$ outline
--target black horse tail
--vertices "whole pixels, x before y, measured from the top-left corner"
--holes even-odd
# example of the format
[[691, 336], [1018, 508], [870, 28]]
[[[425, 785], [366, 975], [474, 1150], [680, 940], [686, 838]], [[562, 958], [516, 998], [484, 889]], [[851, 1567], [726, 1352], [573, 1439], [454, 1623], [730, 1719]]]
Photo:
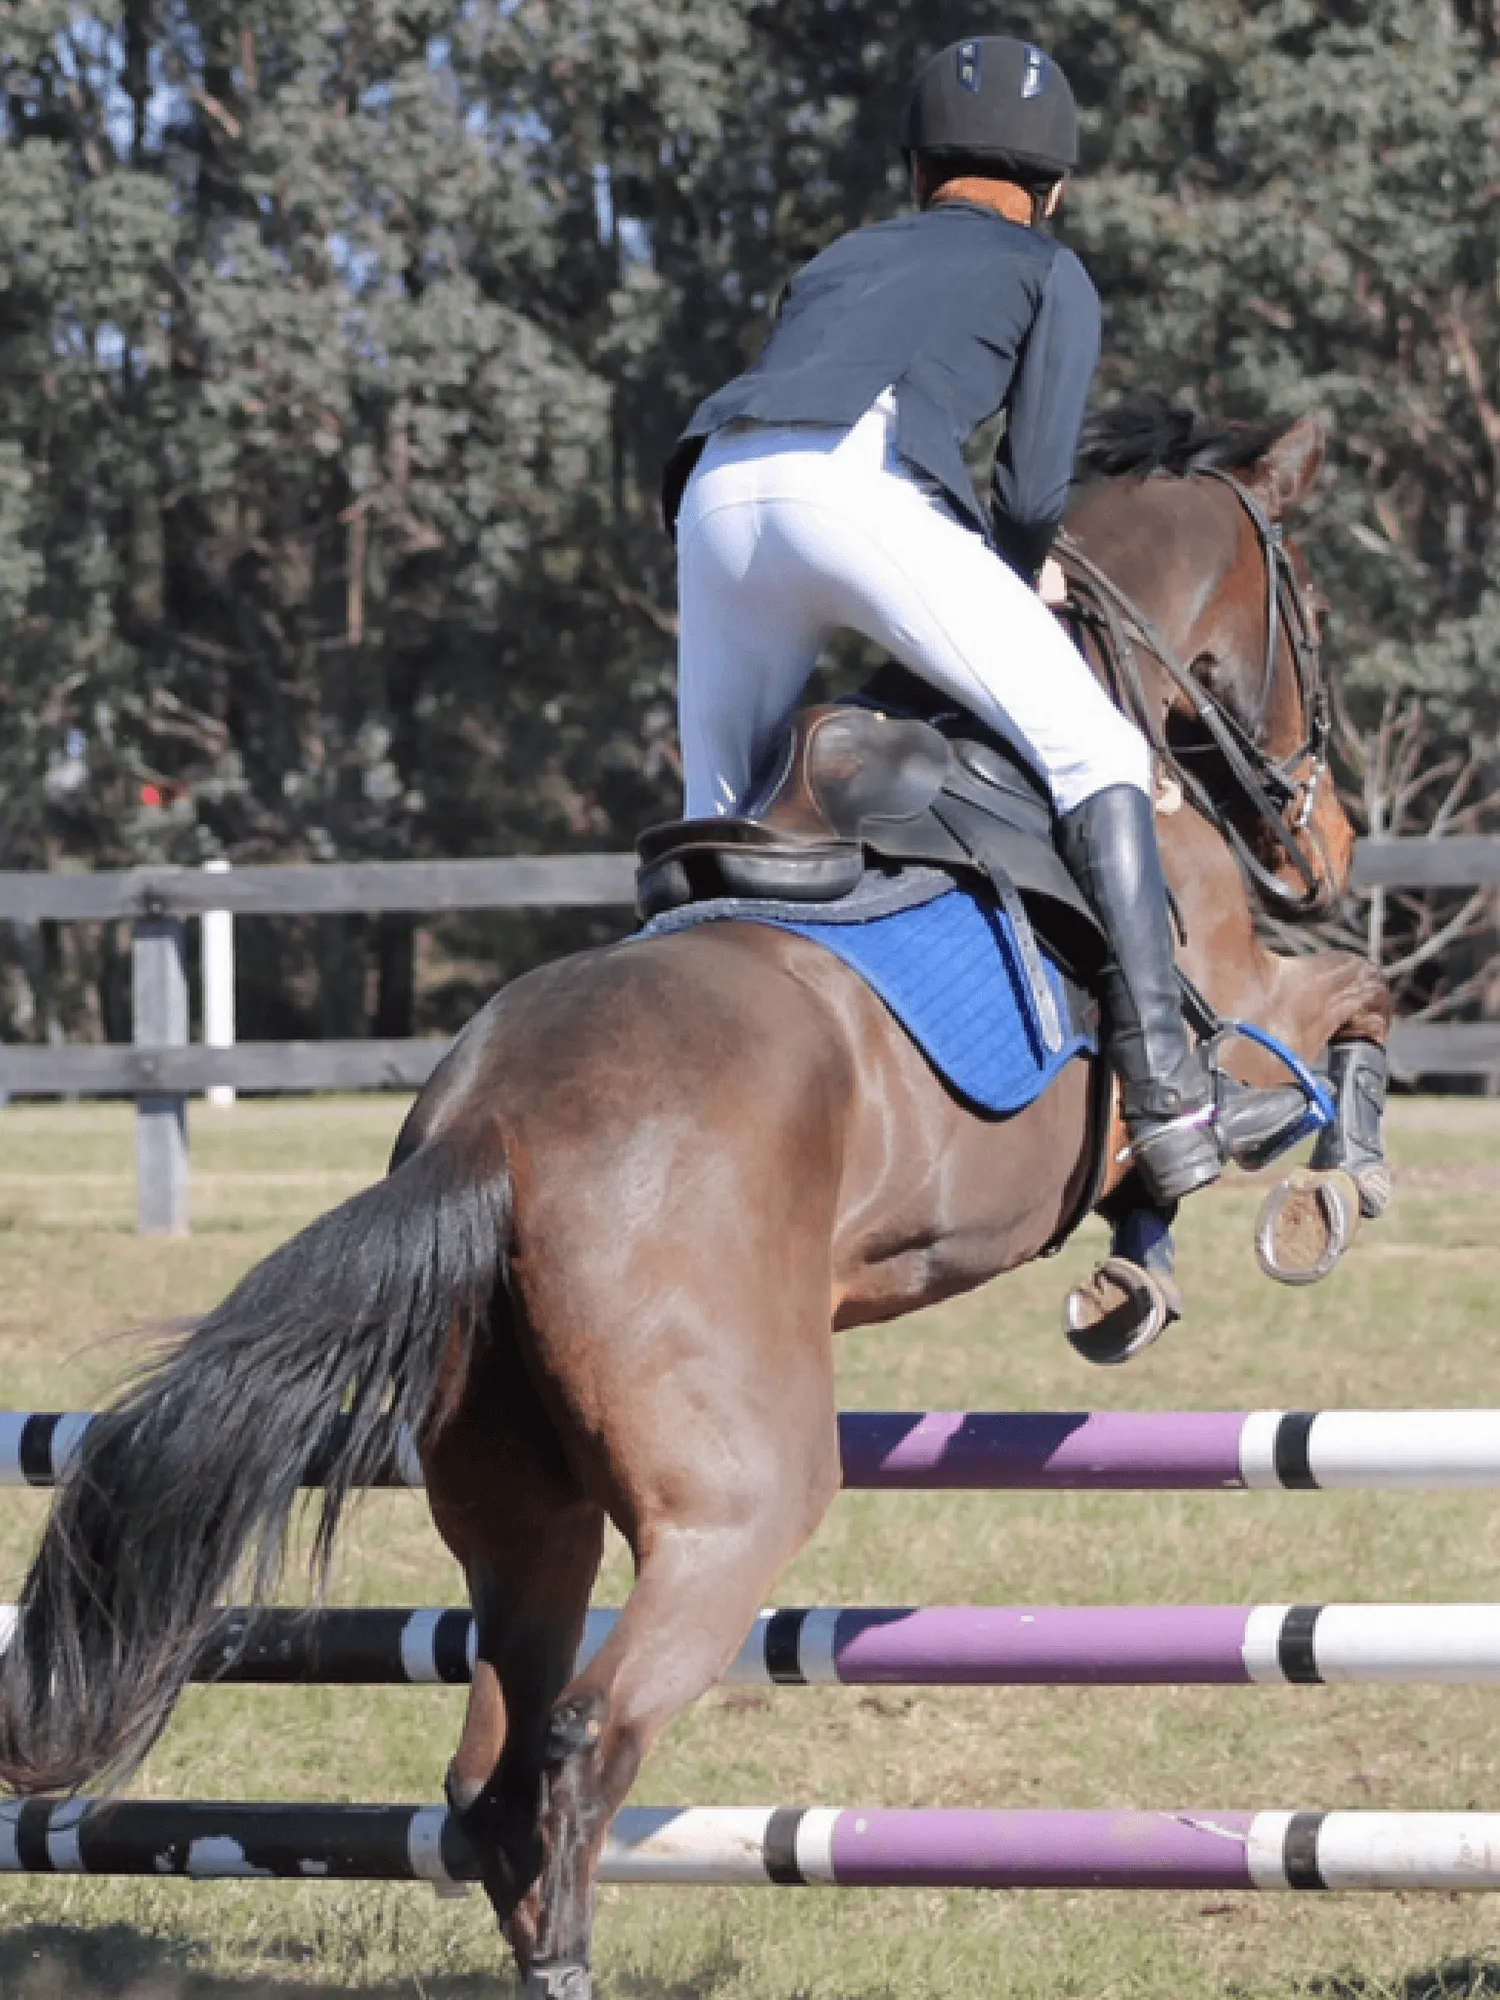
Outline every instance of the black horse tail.
[[510, 1176], [493, 1151], [439, 1135], [405, 1159], [387, 1178], [321, 1217], [249, 1272], [230, 1295], [89, 1428], [78, 1460], [63, 1482], [21, 1596], [16, 1631], [0, 1662], [0, 1782], [18, 1792], [72, 1790], [102, 1775], [119, 1782], [160, 1736], [232, 1587], [262, 1604], [280, 1577], [300, 1488], [314, 1475], [324, 1486], [311, 1557], [320, 1588], [349, 1497], [391, 1460], [399, 1427], [430, 1436], [451, 1413], [505, 1277], [511, 1206]]

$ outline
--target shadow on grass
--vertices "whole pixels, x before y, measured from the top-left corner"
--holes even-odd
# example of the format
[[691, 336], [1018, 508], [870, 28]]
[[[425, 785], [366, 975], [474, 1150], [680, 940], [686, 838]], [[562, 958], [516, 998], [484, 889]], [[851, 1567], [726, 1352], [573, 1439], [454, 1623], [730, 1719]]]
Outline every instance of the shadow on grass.
[[1310, 1982], [1300, 1991], [1319, 2000], [1500, 2000], [1500, 1960], [1465, 1956], [1412, 1972], [1402, 1978], [1385, 1979], [1341, 1975]]
[[[757, 1982], [746, 1974], [754, 1970], [726, 1938], [716, 1946], [700, 1952], [692, 1966], [669, 1979], [654, 1971], [616, 1969], [602, 1974], [599, 1980], [600, 2000], [711, 2000], [724, 1992], [756, 1991]], [[847, 2000], [896, 2000], [896, 1989], [886, 1984], [865, 1984], [847, 1994]], [[795, 1991], [800, 1995], [806, 1990], [799, 1986]]]
[[711, 1996], [733, 1986], [744, 1974], [744, 1962], [725, 1941], [702, 1956], [692, 1968], [669, 1980], [642, 1970], [620, 1971], [600, 1977], [601, 2000], [711, 2000]]
[[[0, 1932], [0, 2000], [350, 2000], [353, 1994], [361, 2000], [520, 2000], [520, 1985], [511, 1971], [429, 1975], [417, 1967], [399, 1977], [352, 1985], [346, 1980], [323, 1984], [306, 1978], [307, 1962], [301, 1961], [301, 1976], [228, 1977], [192, 1968], [189, 1948], [121, 1923], [90, 1927], [36, 1923]], [[704, 2000], [737, 1986], [745, 1971], [743, 1960], [725, 1941], [672, 1978], [640, 1969], [615, 1969], [599, 1977], [600, 2000]], [[864, 2000], [891, 2000], [887, 1989]]]
[[0, 1932], [0, 2000], [349, 2000], [354, 1993], [366, 2000], [493, 2000], [519, 2000], [519, 1986], [508, 1972], [426, 1976], [419, 1968], [402, 1977], [352, 1986], [346, 1981], [323, 1984], [300, 1977], [228, 1977], [193, 1969], [184, 1948], [123, 1923], [84, 1927], [38, 1923]]

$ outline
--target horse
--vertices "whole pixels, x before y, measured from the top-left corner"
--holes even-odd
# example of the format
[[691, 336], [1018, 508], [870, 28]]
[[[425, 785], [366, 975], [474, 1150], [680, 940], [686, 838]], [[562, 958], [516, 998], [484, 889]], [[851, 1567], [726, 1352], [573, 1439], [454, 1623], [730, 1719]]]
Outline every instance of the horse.
[[[302, 1484], [324, 1481], [313, 1556], [320, 1577], [349, 1498], [386, 1457], [395, 1425], [416, 1433], [433, 1522], [463, 1570], [477, 1622], [477, 1665], [446, 1788], [532, 2000], [587, 2000], [596, 1874], [607, 1828], [662, 1728], [721, 1676], [783, 1567], [816, 1530], [840, 1485], [833, 1335], [949, 1299], [1035, 1258], [1089, 1195], [1097, 1138], [1088, 1058], [1014, 1117], [982, 1117], [948, 1089], [869, 987], [811, 939], [756, 923], [721, 922], [587, 951], [529, 972], [500, 991], [462, 1031], [404, 1121], [386, 1178], [329, 1211], [258, 1264], [98, 1419], [55, 1499], [0, 1670], [0, 1781], [21, 1794], [123, 1779], [163, 1730], [227, 1591], [246, 1585], [259, 1604], [275, 1589]], [[1295, 672], [1275, 575], [1281, 527], [1318, 475], [1323, 433], [1309, 420], [1282, 432], [1201, 425], [1085, 486], [1069, 516], [1069, 549], [1133, 605], [1139, 682], [1159, 735], [1203, 724], [1186, 671], [1286, 775], [1294, 849], [1273, 840], [1259, 866], [1324, 906], [1346, 881], [1353, 837], [1310, 732], [1307, 660]], [[1232, 840], [1189, 798], [1159, 821], [1190, 976], [1221, 1012], [1256, 1019], [1310, 1058], [1331, 1041], [1384, 1043], [1391, 1003], [1373, 969], [1346, 953], [1280, 958], [1259, 940], [1245, 868]], [[635, 1582], [611, 1637], [582, 1669], [574, 1666], [608, 1519], [634, 1552]]]

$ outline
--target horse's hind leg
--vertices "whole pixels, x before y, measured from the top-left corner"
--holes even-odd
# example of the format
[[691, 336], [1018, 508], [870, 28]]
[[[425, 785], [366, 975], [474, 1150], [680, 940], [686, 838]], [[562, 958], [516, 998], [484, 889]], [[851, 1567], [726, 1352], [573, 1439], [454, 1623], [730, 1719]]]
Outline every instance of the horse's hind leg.
[[[531, 1930], [529, 1995], [538, 2000], [585, 2000], [589, 1993], [594, 1884], [605, 1835], [653, 1742], [670, 1720], [718, 1679], [742, 1642], [780, 1570], [817, 1526], [840, 1482], [826, 1284], [811, 1303], [798, 1340], [766, 1343], [763, 1334], [704, 1311], [692, 1357], [678, 1351], [672, 1375], [653, 1383], [653, 1422], [631, 1429], [623, 1407], [605, 1440], [613, 1514], [632, 1544], [637, 1563], [636, 1585], [608, 1642], [562, 1693], [549, 1727], [543, 1835], [548, 1857], [541, 1879], [516, 1918]], [[744, 1364], [754, 1357], [763, 1371], [751, 1377]]]
[[468, 1383], [458, 1415], [426, 1457], [428, 1496], [435, 1522], [464, 1569], [477, 1629], [477, 1654], [462, 1736], [446, 1776], [449, 1801], [479, 1857], [483, 1885], [507, 1933], [517, 1904], [535, 1880], [544, 1858], [540, 1829], [545, 1749], [553, 1706], [572, 1672], [602, 1547], [603, 1509], [585, 1497], [503, 1329]]

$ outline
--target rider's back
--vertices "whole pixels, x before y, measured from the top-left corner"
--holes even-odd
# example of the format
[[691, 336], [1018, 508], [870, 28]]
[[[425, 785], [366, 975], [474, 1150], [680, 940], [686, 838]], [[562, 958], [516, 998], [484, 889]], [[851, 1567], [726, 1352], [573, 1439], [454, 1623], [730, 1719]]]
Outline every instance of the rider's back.
[[[1054, 325], [1088, 379], [1097, 353], [1099, 303], [1078, 258], [1051, 238], [982, 207], [956, 200], [854, 231], [832, 243], [792, 279], [766, 346], [756, 363], [699, 405], [667, 470], [666, 496], [669, 519], [704, 437], [733, 421], [844, 426], [854, 423], [888, 386], [896, 390], [898, 452], [935, 482], [974, 526], [983, 527], [961, 448], [976, 428], [1025, 389], [1017, 377], [1029, 339], [1042, 316]], [[1072, 434], [1055, 451], [1037, 450], [1038, 464], [1072, 466]]]

